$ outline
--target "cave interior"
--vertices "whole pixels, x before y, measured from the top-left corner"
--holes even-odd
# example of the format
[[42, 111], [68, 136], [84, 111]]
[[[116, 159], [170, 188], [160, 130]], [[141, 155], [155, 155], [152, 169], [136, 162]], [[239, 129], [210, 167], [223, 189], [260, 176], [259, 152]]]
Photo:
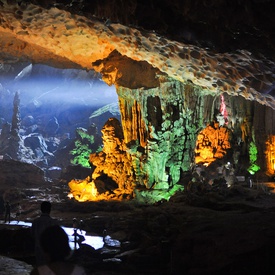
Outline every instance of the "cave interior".
[[[270, 181], [274, 175], [275, 167], [274, 145], [275, 127], [273, 123], [274, 109], [274, 63], [270, 54], [272, 43], [264, 53], [253, 53], [252, 41], [248, 49], [241, 43], [237, 49], [233, 45], [225, 47], [226, 39], [209, 47], [203, 35], [194, 41], [184, 32], [182, 36], [166, 33], [163, 25], [156, 27], [159, 33], [151, 26], [146, 30], [146, 20], [143, 26], [137, 21], [135, 27], [129, 21], [131, 9], [138, 13], [141, 8], [140, 3], [135, 1], [122, 6], [127, 9], [129, 18], [123, 18], [112, 0], [100, 10], [100, 5], [93, 6], [84, 1], [78, 4], [73, 1], [69, 5], [62, 2], [47, 1], [41, 4], [32, 1], [28, 4], [17, 1], [1, 1], [1, 71], [4, 76], [16, 68], [16, 64], [27, 64], [15, 77], [14, 82], [26, 77], [37, 63], [59, 68], [76, 70], [69, 77], [74, 78], [81, 77], [77, 70], [82, 70], [86, 80], [94, 83], [99, 79], [115, 89], [118, 99], [118, 112], [114, 117], [112, 112], [102, 125], [97, 125], [89, 121], [90, 130], [77, 130], [77, 137], [83, 141], [85, 133], [96, 139], [98, 134], [102, 139], [102, 146], [98, 149], [86, 147], [86, 152], [75, 149], [74, 153], [79, 159], [78, 164], [82, 165], [81, 158], [86, 158], [86, 166], [92, 168], [90, 175], [84, 179], [76, 178], [69, 182], [70, 195], [79, 201], [109, 199], [119, 200], [136, 198], [140, 200], [156, 201], [167, 199], [177, 191], [185, 189], [193, 173], [198, 173], [207, 184], [212, 184], [219, 177], [212, 174], [220, 166], [225, 167], [224, 178], [229, 187], [241, 178], [252, 177], [254, 181]], [[3, 118], [0, 141], [1, 158], [32, 162], [48, 169], [50, 165], [41, 159], [49, 159], [43, 151], [39, 160], [34, 160], [29, 146], [34, 144], [26, 130], [23, 138], [19, 114], [20, 110], [20, 97], [14, 85], [13, 115], [8, 126]], [[52, 118], [48, 123], [47, 138], [53, 140], [56, 136], [55, 122]], [[2, 86], [2, 97], [12, 98], [12, 94]], [[60, 161], [52, 162], [51, 166], [65, 166], [60, 157]], [[169, 31], [176, 23], [169, 27], [170, 17], [163, 21]], [[180, 4], [176, 1], [169, 7], [169, 11]], [[227, 29], [221, 29], [226, 37], [230, 37]], [[187, 3], [180, 12], [186, 12]], [[44, 80], [50, 80], [55, 71]], [[91, 130], [93, 124], [100, 128]], [[262, 36], [266, 35], [268, 30], [264, 29]], [[92, 10], [97, 13], [97, 17], [91, 14]], [[68, 91], [67, 97], [73, 97]], [[89, 6], [89, 11], [83, 12]], [[243, 31], [249, 26], [243, 26]]]
[[[231, 1], [169, 0], [130, 0], [82, 1], [48, 0], [38, 1], [0, 0], [0, 186], [1, 190], [0, 211], [3, 211], [3, 202], [8, 200], [15, 204], [24, 200], [22, 215], [28, 221], [39, 215], [34, 208], [45, 198], [55, 203], [55, 214], [61, 216], [63, 224], [70, 225], [72, 215], [84, 216], [88, 230], [100, 235], [106, 228], [120, 240], [125, 240], [124, 252], [119, 255], [127, 265], [116, 267], [120, 274], [274, 274], [272, 259], [274, 252], [274, 214], [275, 135], [274, 44], [274, 4], [272, 0]], [[10, 255], [27, 254], [18, 243], [29, 240], [28, 231], [23, 227], [17, 233], [6, 233], [6, 227], [1, 233], [1, 254]], [[111, 267], [106, 274], [115, 267], [102, 262], [96, 267], [92, 261], [85, 258], [91, 251], [85, 250], [81, 262], [89, 271]], [[32, 77], [40, 80], [26, 85]]]

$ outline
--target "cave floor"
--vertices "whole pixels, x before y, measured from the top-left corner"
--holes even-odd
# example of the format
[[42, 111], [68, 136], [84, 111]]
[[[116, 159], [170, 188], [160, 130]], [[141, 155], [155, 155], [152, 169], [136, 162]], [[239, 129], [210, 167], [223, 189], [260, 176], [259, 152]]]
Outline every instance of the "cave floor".
[[[140, 205], [134, 202], [90, 202], [80, 203], [68, 199], [62, 194], [53, 197], [53, 207], [52, 216], [58, 219], [63, 226], [71, 226], [73, 218], [84, 221], [84, 229], [90, 235], [101, 236], [104, 228], [111, 237], [121, 242], [121, 247], [117, 249], [101, 249], [91, 252], [86, 248], [79, 254], [77, 259], [86, 269], [88, 274], [249, 274], [275, 274], [273, 259], [275, 252], [275, 194], [262, 188], [254, 187], [235, 186], [229, 190], [202, 194], [192, 193], [193, 194], [180, 193], [171, 198], [169, 202], [165, 202], [152, 205]], [[39, 214], [40, 199], [36, 196], [21, 202], [23, 210], [20, 219], [29, 222]], [[25, 257], [31, 257], [31, 251], [22, 255], [22, 249], [14, 247], [10, 254], [1, 252], [2, 256], [19, 259], [26, 263], [26, 270], [33, 264]], [[10, 226], [0, 223], [0, 231]], [[41, 199], [45, 199], [46, 190]], [[1, 265], [3, 270], [5, 265]]]

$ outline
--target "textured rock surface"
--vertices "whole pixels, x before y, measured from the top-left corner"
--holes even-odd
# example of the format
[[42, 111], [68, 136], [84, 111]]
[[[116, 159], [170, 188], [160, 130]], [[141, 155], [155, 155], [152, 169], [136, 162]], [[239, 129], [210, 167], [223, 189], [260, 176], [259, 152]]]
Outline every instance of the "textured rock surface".
[[20, 187], [25, 186], [25, 188], [29, 188], [42, 185], [46, 183], [44, 171], [38, 167], [34, 165], [17, 161], [11, 160], [2, 160], [0, 167], [0, 187], [2, 190], [5, 189]]
[[[188, 170], [193, 161], [197, 135], [207, 124], [221, 118], [219, 113], [223, 92], [228, 114], [228, 128], [232, 130], [235, 141], [241, 145], [234, 150], [241, 152], [247, 163], [248, 142], [255, 141], [259, 150], [259, 161], [264, 169], [266, 163], [265, 152], [268, 135], [274, 134], [274, 34], [271, 29], [274, 25], [274, 4], [272, 0], [244, 1], [169, 1], [140, 1], [130, 0], [119, 6], [115, 1], [41, 1], [0, 1], [0, 36], [1, 58], [6, 62], [25, 60], [50, 64], [62, 67], [95, 68], [109, 85], [115, 84], [119, 93], [124, 141], [120, 139], [118, 144], [124, 144], [128, 147], [120, 152], [121, 159], [128, 152], [135, 161], [134, 170], [140, 184], [150, 188], [157, 182], [163, 187], [178, 180], [180, 170]], [[258, 184], [252, 189], [238, 187], [222, 188], [196, 183], [189, 192], [176, 195], [168, 203], [134, 208], [131, 204], [88, 203], [80, 204], [57, 204], [63, 221], [70, 225], [74, 216], [87, 219], [87, 228], [100, 234], [106, 227], [109, 233], [121, 237], [126, 249], [116, 257], [123, 260], [123, 265], [103, 263], [96, 267], [104, 274], [118, 274], [139, 272], [143, 274], [175, 273], [200, 274], [273, 274], [274, 236], [274, 197], [265, 193], [265, 185]], [[94, 176], [101, 175], [104, 169], [109, 176], [116, 178], [118, 174], [114, 169], [119, 163], [106, 162]], [[116, 188], [118, 183], [109, 181], [107, 186], [98, 180], [97, 186], [99, 191]], [[60, 199], [56, 189], [50, 193], [39, 191], [41, 198]], [[115, 152], [105, 147], [106, 152], [98, 155], [98, 164], [104, 164], [106, 155]], [[125, 26], [129, 24], [136, 24], [151, 30]], [[38, 206], [37, 201], [33, 213], [28, 218], [36, 217]], [[21, 170], [15, 170], [17, 182], [22, 174]], [[108, 163], [113, 170], [107, 172]], [[6, 68], [1, 62], [1, 70]], [[92, 273], [97, 268], [91, 266]], [[186, 177], [182, 184], [188, 183]]]
[[30, 273], [33, 268], [34, 267], [22, 261], [20, 261], [10, 258], [2, 256], [0, 256], [0, 274], [3, 275], [17, 275], [15, 274], [22, 275], [26, 275], [30, 274]]
[[221, 159], [225, 156], [228, 150], [231, 146], [230, 141], [231, 143], [231, 134], [229, 130], [225, 127], [220, 127], [218, 123], [214, 123], [213, 125], [210, 125], [200, 132], [197, 139], [196, 150], [195, 149], [196, 159], [196, 163], [210, 163], [218, 158]]
[[112, 199], [117, 200], [132, 199], [135, 183], [134, 170], [133, 172], [131, 155], [127, 153], [127, 149], [124, 142], [122, 129], [119, 121], [114, 118], [110, 118], [105, 124], [102, 129], [103, 148], [101, 152], [90, 154], [89, 163], [90, 161], [92, 167], [95, 166], [91, 177], [88, 177], [84, 180], [73, 180], [69, 182], [69, 186], [74, 197], [81, 201], [92, 200], [105, 200]]
[[[217, 53], [195, 46], [171, 40], [151, 32], [142, 31], [116, 23], [103, 23], [94, 19], [72, 14], [66, 11], [53, 7], [46, 9], [32, 4], [24, 5], [10, 5], [4, 2], [0, 9], [1, 15], [1, 46], [2, 52], [20, 59], [25, 56], [36, 62], [44, 58], [44, 62], [57, 64], [54, 60], [55, 56], [60, 56], [83, 68], [91, 69], [96, 61], [112, 57], [111, 53], [115, 50], [121, 54], [137, 61], [145, 61], [161, 71], [182, 82], [189, 80], [214, 93], [226, 92], [233, 95], [240, 95], [250, 100], [256, 100], [273, 108], [275, 107], [273, 100], [268, 94], [272, 89], [274, 61], [257, 58], [247, 51], [243, 50], [232, 53]], [[123, 77], [123, 71], [113, 64], [112, 73], [114, 79]], [[46, 55], [37, 54], [36, 48], [46, 48]], [[100, 72], [111, 68], [95, 67]]]
[[179, 82], [175, 81], [165, 81], [161, 84], [159, 89], [149, 89], [146, 94], [141, 94], [139, 90], [129, 90], [121, 87], [118, 91], [120, 102], [122, 124], [125, 135], [125, 141], [131, 150], [135, 165], [135, 174], [137, 178], [137, 184], [144, 185], [149, 189], [155, 184], [164, 189], [170, 187], [166, 184], [174, 185], [180, 179], [180, 169], [188, 170], [192, 159], [190, 148], [195, 147], [196, 131], [196, 126], [203, 124], [202, 110], [197, 104], [197, 116], [191, 117], [190, 105], [189, 104], [190, 97], [198, 95], [194, 89], [190, 94], [184, 92], [187, 88]]
[[[265, 145], [268, 135], [274, 132], [274, 127], [267, 123], [262, 126], [258, 134], [257, 130], [260, 125], [258, 118], [262, 105], [266, 106], [265, 110], [272, 116], [275, 103], [273, 96], [274, 82], [274, 62], [269, 52], [266, 57], [263, 53], [249, 52], [248, 48], [224, 47], [219, 48], [202, 46], [198, 43], [186, 43], [183, 38], [177, 40], [163, 30], [168, 21], [165, 17], [162, 25], [158, 28], [162, 34], [137, 27], [126, 26], [129, 14], [135, 14], [140, 7], [138, 2], [132, 1], [122, 8], [129, 11], [123, 19], [119, 19], [119, 13], [112, 0], [103, 5], [88, 5], [85, 0], [78, 4], [54, 3], [46, 0], [40, 7], [36, 1], [27, 4], [3, 1], [0, 8], [1, 20], [0, 24], [2, 56], [12, 56], [22, 60], [41, 61], [59, 66], [60, 59], [53, 60], [57, 56], [70, 62], [64, 61], [64, 66], [73, 66], [97, 70], [107, 84], [116, 86], [119, 97], [123, 131], [127, 153], [131, 156], [132, 166], [135, 170], [135, 182], [149, 189], [153, 187], [166, 189], [171, 187], [179, 181], [182, 173], [191, 169], [194, 162], [194, 150], [199, 132], [210, 123], [219, 121], [219, 127], [225, 125], [232, 130], [235, 141], [241, 140], [243, 154], [248, 155], [249, 143], [253, 141], [261, 149], [259, 159], [264, 160]], [[177, 0], [170, 4], [164, 0], [160, 6], [166, 3], [167, 12], [178, 7], [180, 11], [175, 12], [176, 17], [187, 14], [186, 21], [193, 22], [200, 19], [187, 13], [195, 7], [187, 1], [183, 6]], [[227, 7], [222, 2], [207, 6], [196, 1], [194, 5], [199, 7], [218, 8], [217, 12], [213, 11], [207, 24], [214, 21], [217, 25], [217, 13]], [[235, 30], [241, 15], [237, 11], [233, 21], [225, 19], [227, 25], [215, 28], [226, 30], [226, 36], [231, 31]], [[111, 11], [115, 11], [110, 18], [121, 20], [115, 22], [90, 16], [88, 7], [99, 16], [108, 17]], [[258, 21], [256, 25], [249, 25], [247, 19], [246, 24], [253, 27], [260, 26], [265, 35], [271, 31], [269, 25]], [[226, 11], [228, 15], [233, 15], [234, 8], [238, 9], [240, 5], [232, 6], [227, 3], [230, 8]], [[224, 108], [221, 112], [221, 104], [226, 104], [226, 118]], [[242, 34], [246, 32], [246, 27], [240, 26]], [[42, 48], [46, 48], [45, 55], [40, 54]], [[246, 11], [253, 7], [245, 4]], [[157, 17], [162, 18], [158, 15], [152, 15], [152, 20]], [[107, 171], [111, 174], [116, 174], [115, 170]], [[198, 13], [205, 20], [205, 15]], [[99, 163], [103, 163], [104, 155]], [[152, 7], [155, 1], [150, 1]], [[111, 169], [115, 169], [114, 162]], [[159, 5], [156, 9], [160, 12]], [[83, 11], [87, 8], [87, 14]], [[121, 183], [116, 182], [120, 187]]]
[[111, 191], [117, 192], [116, 197], [122, 195], [122, 198], [130, 198], [133, 196], [134, 178], [133, 173], [131, 156], [127, 153], [125, 144], [124, 142], [122, 129], [120, 123], [117, 119], [111, 118], [105, 123], [102, 129], [103, 141], [103, 147], [102, 152], [93, 154], [90, 155], [89, 161], [96, 167], [93, 173], [92, 178], [95, 182], [96, 187], [97, 185], [97, 181], [101, 179], [106, 185], [108, 190], [108, 179], [105, 179], [106, 175], [108, 177], [117, 184], [117, 188], [115, 188]]

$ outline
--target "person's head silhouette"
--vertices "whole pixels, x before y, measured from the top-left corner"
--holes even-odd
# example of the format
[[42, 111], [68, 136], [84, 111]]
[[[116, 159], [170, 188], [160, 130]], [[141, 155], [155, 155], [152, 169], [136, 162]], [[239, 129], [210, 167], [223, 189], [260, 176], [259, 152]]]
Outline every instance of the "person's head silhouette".
[[39, 264], [31, 271], [30, 275], [47, 274], [73, 274], [86, 275], [84, 268], [72, 262], [68, 261], [72, 251], [69, 244], [69, 238], [63, 228], [58, 225], [53, 225], [46, 228], [42, 233], [39, 240], [40, 242], [41, 248], [45, 258], [43, 263]]
[[68, 236], [64, 230], [58, 225], [54, 225], [45, 229], [42, 233], [40, 238], [40, 242], [41, 246], [49, 261], [50, 262], [63, 261], [70, 255], [71, 249], [69, 245], [69, 241]]
[[46, 214], [50, 214], [51, 210], [51, 203], [47, 201], [43, 201], [41, 204], [41, 212]]

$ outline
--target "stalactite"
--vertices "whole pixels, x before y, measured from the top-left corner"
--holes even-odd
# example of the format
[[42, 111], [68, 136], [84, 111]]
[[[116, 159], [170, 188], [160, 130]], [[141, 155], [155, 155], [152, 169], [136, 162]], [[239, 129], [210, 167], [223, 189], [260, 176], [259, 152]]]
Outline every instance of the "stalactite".
[[[118, 93], [120, 100], [122, 123], [129, 149], [134, 160], [135, 173], [137, 182], [149, 189], [154, 188], [166, 189], [170, 188], [179, 181], [180, 177], [181, 171], [188, 171], [193, 160], [194, 154], [194, 149], [198, 132], [201, 128], [205, 121], [211, 118], [204, 116], [204, 97], [200, 94], [201, 90], [190, 84], [184, 84], [174, 80], [169, 79], [163, 80], [159, 88], [149, 89], [142, 93], [137, 90], [127, 91], [127, 89], [120, 87]], [[133, 102], [134, 95], [136, 101], [132, 106], [131, 111], [126, 108], [124, 102]], [[133, 135], [133, 133], [138, 133], [138, 135]], [[139, 151], [138, 148], [144, 148]]]
[[[122, 149], [113, 148], [108, 145], [101, 153], [90, 155], [90, 161], [97, 167], [92, 175], [92, 185], [89, 190], [94, 187], [107, 192], [107, 194], [99, 194], [98, 199], [106, 197], [110, 199], [130, 197], [134, 194], [138, 197], [144, 197], [145, 190], [150, 194], [160, 199], [162, 195], [156, 191], [171, 195], [180, 182], [182, 172], [190, 172], [195, 162], [209, 163], [214, 160], [226, 157], [229, 149], [231, 150], [230, 155], [234, 164], [238, 166], [238, 171], [247, 171], [249, 165], [248, 152], [248, 145], [252, 140], [251, 134], [256, 122], [254, 113], [257, 109], [253, 102], [237, 97], [231, 97], [225, 94], [223, 100], [218, 96], [214, 97], [204, 90], [190, 83], [182, 83], [162, 76], [160, 87], [145, 90], [141, 89], [131, 89], [123, 87], [117, 87], [121, 117], [123, 135], [121, 134], [120, 141], [115, 143]], [[228, 124], [219, 122], [220, 108], [222, 102], [228, 113]], [[245, 120], [247, 124], [247, 138], [244, 143], [242, 139], [242, 124]], [[106, 183], [113, 189], [109, 194], [103, 187]], [[109, 131], [107, 126], [102, 130], [105, 134]], [[262, 143], [255, 139], [255, 144]], [[200, 151], [202, 146], [205, 150]]]

